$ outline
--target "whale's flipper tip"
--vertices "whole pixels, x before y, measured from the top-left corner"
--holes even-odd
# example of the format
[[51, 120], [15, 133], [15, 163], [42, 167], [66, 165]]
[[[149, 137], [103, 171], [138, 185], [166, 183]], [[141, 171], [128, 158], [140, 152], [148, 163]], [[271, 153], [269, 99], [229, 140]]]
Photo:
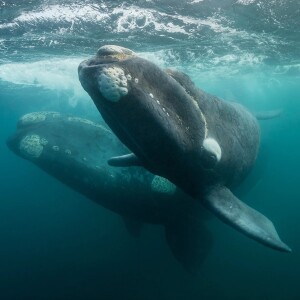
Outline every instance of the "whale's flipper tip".
[[262, 214], [245, 204], [232, 194], [230, 190], [222, 186], [210, 188], [202, 200], [203, 204], [224, 222], [228, 224], [249, 237], [264, 245], [279, 251], [286, 252], [292, 252], [291, 248], [281, 241], [273, 224], [269, 219]]

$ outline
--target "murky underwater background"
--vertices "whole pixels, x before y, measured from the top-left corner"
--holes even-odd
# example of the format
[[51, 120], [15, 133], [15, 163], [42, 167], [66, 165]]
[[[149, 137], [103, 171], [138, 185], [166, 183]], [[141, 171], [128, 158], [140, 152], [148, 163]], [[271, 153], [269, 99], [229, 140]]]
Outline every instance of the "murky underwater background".
[[[107, 300], [244, 299], [288, 299], [300, 299], [300, 196], [299, 188], [300, 170], [299, 143], [300, 121], [300, 3], [295, 0], [259, 1], [253, 0], [195, 1], [51, 1], [22, 1], [0, 1], [0, 200], [0, 299], [100, 299]], [[102, 122], [98, 112], [78, 81], [76, 68], [80, 62], [94, 54], [98, 47], [105, 44], [116, 44], [127, 47], [163, 67], [174, 67], [189, 74], [199, 87], [224, 99], [241, 103], [254, 112], [266, 110], [283, 109], [280, 118], [261, 122], [262, 134], [261, 158], [255, 167], [260, 170], [257, 182], [242, 200], [266, 215], [274, 222], [282, 239], [294, 250], [291, 254], [280, 253], [264, 247], [246, 238], [217, 220], [211, 219], [208, 225], [213, 233], [214, 245], [199, 274], [194, 277], [184, 271], [173, 257], [166, 244], [162, 228], [158, 225], [146, 225], [138, 239], [130, 236], [119, 216], [101, 207], [63, 185], [33, 165], [10, 152], [6, 145], [6, 138], [15, 131], [17, 121], [23, 114], [34, 111], [49, 110], [65, 112]]]

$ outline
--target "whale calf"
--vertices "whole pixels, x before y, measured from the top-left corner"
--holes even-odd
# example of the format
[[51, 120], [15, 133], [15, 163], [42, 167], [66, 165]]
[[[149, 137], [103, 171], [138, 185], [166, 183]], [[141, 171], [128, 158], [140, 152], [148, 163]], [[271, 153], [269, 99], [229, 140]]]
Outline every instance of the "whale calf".
[[291, 248], [281, 241], [273, 224], [268, 218], [239, 200], [230, 190], [238, 185], [246, 178], [256, 159], [260, 142], [260, 129], [256, 118], [241, 105], [224, 101], [197, 88], [187, 75], [177, 71], [161, 69], [153, 63], [140, 57], [129, 49], [112, 45], [105, 45], [100, 48], [95, 56], [82, 62], [78, 67], [79, 81], [90, 96], [107, 124], [132, 153], [111, 158], [108, 162], [114, 166], [142, 166], [151, 172], [167, 179], [193, 198], [198, 200], [224, 222], [251, 238], [267, 246], [280, 251], [291, 252]]
[[86, 119], [54, 112], [35, 112], [24, 115], [18, 122], [17, 130], [7, 141], [8, 147], [19, 156], [31, 162], [61, 182], [102, 206], [122, 216], [126, 226], [132, 234], [138, 235], [142, 223], [159, 224], [164, 226], [166, 240], [174, 256], [189, 273], [196, 274], [200, 269], [212, 246], [212, 236], [205, 224], [206, 215], [204, 215], [199, 204], [181, 192], [172, 184], [163, 178], [154, 175], [139, 167], [135, 168], [117, 168], [109, 166], [107, 162], [110, 156], [128, 152], [111, 131], [99, 124]]

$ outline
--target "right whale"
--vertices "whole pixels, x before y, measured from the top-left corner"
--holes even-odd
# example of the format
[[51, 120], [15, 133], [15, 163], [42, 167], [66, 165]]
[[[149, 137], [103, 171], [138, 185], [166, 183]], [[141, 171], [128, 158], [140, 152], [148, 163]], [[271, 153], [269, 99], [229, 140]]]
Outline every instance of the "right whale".
[[223, 221], [253, 239], [267, 246], [280, 251], [291, 252], [290, 248], [281, 241], [272, 222], [267, 218], [238, 199], [230, 189], [240, 183], [248, 174], [256, 159], [260, 141], [260, 130], [256, 118], [241, 105], [224, 101], [197, 88], [187, 75], [180, 72], [170, 70], [164, 71], [151, 62], [139, 57], [131, 50], [119, 46], [107, 45], [100, 48], [95, 57], [81, 63], [78, 70], [79, 78], [84, 89], [88, 92], [105, 121], [118, 137], [133, 153], [109, 159], [109, 164], [117, 166], [141, 165], [155, 174], [165, 177], [188, 194], [197, 199]]
[[173, 255], [186, 271], [194, 275], [200, 271], [203, 264], [213, 245], [213, 238], [204, 221], [209, 217], [199, 203], [180, 191], [166, 179], [154, 175], [142, 168], [115, 168], [107, 164], [107, 159], [113, 155], [128, 152], [111, 131], [99, 124], [86, 119], [56, 112], [45, 111], [26, 114], [19, 119], [16, 132], [8, 138], [7, 145], [16, 155], [34, 164], [51, 176], [105, 208], [121, 216], [128, 231], [134, 236], [138, 236], [144, 223], [163, 225], [166, 241]]

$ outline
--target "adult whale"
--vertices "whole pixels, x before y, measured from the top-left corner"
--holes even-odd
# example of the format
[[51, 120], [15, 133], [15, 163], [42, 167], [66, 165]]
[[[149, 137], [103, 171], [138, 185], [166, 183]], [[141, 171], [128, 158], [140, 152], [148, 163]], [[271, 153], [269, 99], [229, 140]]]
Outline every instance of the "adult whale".
[[79, 78], [84, 89], [88, 92], [107, 124], [133, 153], [128, 155], [113, 158], [109, 161], [111, 165], [119, 166], [132, 165], [141, 165], [155, 174], [165, 177], [191, 196], [198, 199], [220, 219], [248, 236], [265, 245], [281, 251], [290, 252], [290, 248], [281, 241], [272, 222], [263, 215], [245, 204], [232, 194], [230, 189], [240, 183], [248, 174], [257, 157], [260, 137], [260, 131], [256, 118], [240, 105], [223, 101], [198, 89], [186, 75], [175, 71], [164, 71], [151, 62], [139, 57], [131, 50], [117, 46], [107, 45], [100, 48], [95, 57], [82, 62], [78, 67]]
[[141, 223], [160, 224], [165, 228], [166, 240], [174, 256], [188, 272], [195, 274], [199, 271], [212, 245], [212, 237], [205, 224], [206, 216], [198, 203], [182, 193], [172, 184], [163, 178], [154, 175], [141, 168], [115, 168], [107, 165], [107, 160], [110, 156], [128, 152], [111, 131], [100, 125], [89, 120], [55, 112], [35, 112], [24, 115], [18, 122], [17, 130], [7, 141], [8, 147], [19, 156], [33, 163], [40, 168], [63, 183], [100, 205], [122, 216], [128, 230], [135, 235], [139, 234]]

